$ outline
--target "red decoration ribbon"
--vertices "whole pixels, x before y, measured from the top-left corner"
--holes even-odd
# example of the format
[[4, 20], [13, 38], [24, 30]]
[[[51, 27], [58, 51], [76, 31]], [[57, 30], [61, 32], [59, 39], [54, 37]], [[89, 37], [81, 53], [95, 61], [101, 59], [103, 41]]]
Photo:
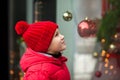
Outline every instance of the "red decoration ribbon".
[[117, 63], [117, 65], [120, 69], [120, 54], [110, 54], [109, 58], [115, 58]]
[[110, 54], [109, 58], [120, 58], [120, 54]]

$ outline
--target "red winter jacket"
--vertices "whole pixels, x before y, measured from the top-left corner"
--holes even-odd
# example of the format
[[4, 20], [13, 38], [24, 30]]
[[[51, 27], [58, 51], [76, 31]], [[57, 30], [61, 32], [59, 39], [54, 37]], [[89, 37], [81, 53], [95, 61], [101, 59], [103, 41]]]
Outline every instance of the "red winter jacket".
[[23, 56], [22, 57], [20, 63], [20, 65], [22, 69], [25, 73], [24, 78], [23, 80], [70, 80], [70, 75], [65, 63], [67, 60], [66, 58], [62, 56], [58, 58], [55, 58], [49, 55], [43, 54], [45, 53], [39, 53], [32, 50], [31, 49], [27, 49]]

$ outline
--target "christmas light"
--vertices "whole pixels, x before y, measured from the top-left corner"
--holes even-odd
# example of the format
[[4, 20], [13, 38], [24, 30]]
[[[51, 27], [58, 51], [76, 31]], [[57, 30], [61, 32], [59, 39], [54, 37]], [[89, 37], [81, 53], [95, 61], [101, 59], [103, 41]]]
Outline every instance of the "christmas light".
[[108, 63], [104, 63], [106, 64], [103, 66], [107, 68], [108, 67]]
[[111, 64], [110, 69], [113, 69], [115, 67], [112, 65]]
[[111, 44], [110, 47], [111, 49], [115, 49], [115, 45], [113, 44]]
[[107, 53], [106, 56], [108, 59], [110, 56], [110, 54]]
[[108, 74], [108, 70], [105, 70], [105, 74]]
[[93, 56], [97, 57], [99, 55], [97, 54], [99, 53], [95, 52], [94, 51]]
[[105, 58], [105, 62], [108, 63], [109, 62], [108, 58]]
[[105, 43], [105, 39], [101, 39], [101, 43]]
[[102, 50], [101, 56], [104, 57], [106, 53], [106, 51], [104, 50]]
[[14, 71], [12, 70], [10, 70], [10, 75], [13, 75], [14, 73]]

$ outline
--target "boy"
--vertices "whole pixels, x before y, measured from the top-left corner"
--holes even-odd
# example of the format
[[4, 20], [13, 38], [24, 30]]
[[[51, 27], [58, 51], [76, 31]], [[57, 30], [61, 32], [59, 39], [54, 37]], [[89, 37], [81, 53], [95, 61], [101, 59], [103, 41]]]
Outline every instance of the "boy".
[[20, 61], [20, 65], [22, 69], [25, 73], [24, 78], [24, 80], [70, 80], [70, 75], [67, 67], [65, 63], [67, 60], [67, 58], [63, 56], [61, 52], [66, 49], [66, 45], [64, 40], [64, 36], [59, 32], [58, 25], [56, 23], [49, 21], [41, 21], [36, 23], [28, 24], [27, 22], [23, 21], [18, 21], [16, 24], [15, 29], [18, 35], [21, 35], [25, 42], [27, 46], [27, 48]]

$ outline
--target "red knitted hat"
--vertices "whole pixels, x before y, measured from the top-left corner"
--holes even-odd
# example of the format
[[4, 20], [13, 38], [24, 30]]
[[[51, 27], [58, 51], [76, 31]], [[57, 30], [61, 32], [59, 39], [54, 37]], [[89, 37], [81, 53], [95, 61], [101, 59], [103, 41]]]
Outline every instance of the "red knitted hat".
[[48, 49], [54, 34], [56, 29], [58, 28], [58, 25], [56, 23], [49, 21], [45, 21], [37, 22], [32, 24], [28, 24], [28, 23], [24, 21], [20, 21], [16, 23], [15, 29], [17, 33], [17, 34], [22, 35], [23, 38], [27, 46], [28, 47], [35, 51], [42, 52], [47, 52]]

